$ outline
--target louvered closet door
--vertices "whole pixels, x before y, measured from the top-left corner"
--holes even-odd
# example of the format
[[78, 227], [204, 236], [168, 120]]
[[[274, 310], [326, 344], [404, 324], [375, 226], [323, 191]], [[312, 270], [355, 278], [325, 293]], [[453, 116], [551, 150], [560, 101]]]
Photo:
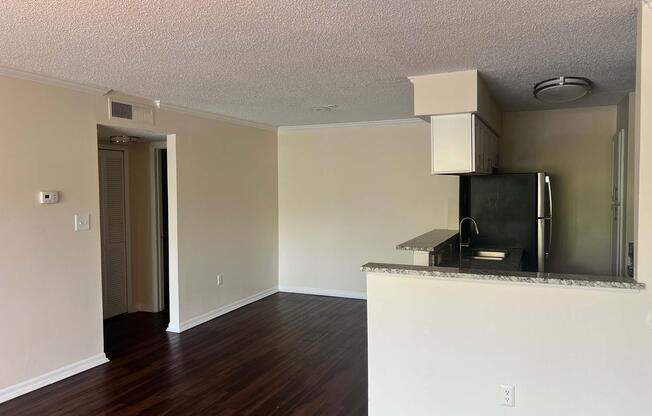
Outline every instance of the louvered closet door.
[[104, 319], [121, 314], [127, 313], [127, 262], [125, 192], [125, 163], [123, 151], [99, 149], [101, 220], [103, 312]]

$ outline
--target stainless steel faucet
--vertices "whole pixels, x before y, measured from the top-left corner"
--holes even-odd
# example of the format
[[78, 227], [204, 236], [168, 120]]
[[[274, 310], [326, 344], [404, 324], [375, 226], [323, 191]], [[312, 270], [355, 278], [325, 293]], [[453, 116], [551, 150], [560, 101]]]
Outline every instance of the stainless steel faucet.
[[462, 257], [462, 248], [465, 247], [469, 247], [470, 245], [470, 236], [468, 240], [468, 241], [465, 242], [462, 237], [463, 225], [463, 224], [466, 220], [470, 220], [474, 226], [476, 235], [479, 235], [479, 230], [476, 221], [471, 217], [465, 217], [460, 220], [459, 227], [459, 237], [460, 241], [459, 246], [459, 258], [461, 263]]

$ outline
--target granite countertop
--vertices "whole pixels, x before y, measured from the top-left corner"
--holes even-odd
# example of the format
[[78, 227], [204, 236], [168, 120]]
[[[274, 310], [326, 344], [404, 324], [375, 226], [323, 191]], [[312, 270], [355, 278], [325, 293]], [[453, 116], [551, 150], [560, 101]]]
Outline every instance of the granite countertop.
[[603, 288], [639, 290], [645, 289], [645, 284], [637, 282], [630, 278], [620, 278], [613, 276], [543, 273], [512, 271], [482, 270], [450, 267], [437, 267], [376, 263], [367, 263], [360, 268], [364, 272], [395, 274], [410, 276], [455, 279], [467, 279], [489, 281], [495, 281], [573, 286]]
[[430, 252], [435, 251], [444, 245], [449, 243], [454, 238], [458, 238], [459, 230], [439, 229], [435, 229], [401, 244], [397, 245], [397, 250], [422, 251]]

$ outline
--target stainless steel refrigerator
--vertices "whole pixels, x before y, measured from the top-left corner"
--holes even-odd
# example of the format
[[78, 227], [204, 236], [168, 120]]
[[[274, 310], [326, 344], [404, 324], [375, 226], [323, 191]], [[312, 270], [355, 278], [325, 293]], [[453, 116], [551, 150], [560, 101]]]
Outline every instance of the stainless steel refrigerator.
[[465, 230], [464, 236], [470, 236], [472, 247], [501, 249], [516, 248], [523, 249], [522, 269], [526, 271], [541, 272], [546, 271], [546, 262], [552, 254], [553, 201], [552, 196], [552, 186], [550, 178], [546, 173], [539, 172], [535, 173], [517, 173], [476, 176], [460, 176], [460, 217], [469, 216], [476, 220], [479, 230], [479, 235]]

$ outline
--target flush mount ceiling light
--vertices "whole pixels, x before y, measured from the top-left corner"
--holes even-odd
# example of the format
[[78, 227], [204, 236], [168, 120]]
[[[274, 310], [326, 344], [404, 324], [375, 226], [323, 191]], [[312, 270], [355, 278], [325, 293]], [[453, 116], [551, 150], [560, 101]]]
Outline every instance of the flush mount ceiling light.
[[137, 143], [141, 141], [140, 138], [134, 136], [120, 135], [116, 135], [114, 136], [110, 136], [109, 141], [110, 139], [110, 143], [117, 144], [122, 144]]
[[562, 76], [540, 82], [534, 86], [534, 97], [543, 102], [550, 103], [568, 103], [579, 99], [590, 93], [592, 88], [592, 83], [588, 78], [574, 77], [566, 77]]
[[312, 111], [321, 112], [328, 112], [332, 111], [338, 107], [335, 105], [330, 104], [328, 105], [327, 105], [312, 107]]

